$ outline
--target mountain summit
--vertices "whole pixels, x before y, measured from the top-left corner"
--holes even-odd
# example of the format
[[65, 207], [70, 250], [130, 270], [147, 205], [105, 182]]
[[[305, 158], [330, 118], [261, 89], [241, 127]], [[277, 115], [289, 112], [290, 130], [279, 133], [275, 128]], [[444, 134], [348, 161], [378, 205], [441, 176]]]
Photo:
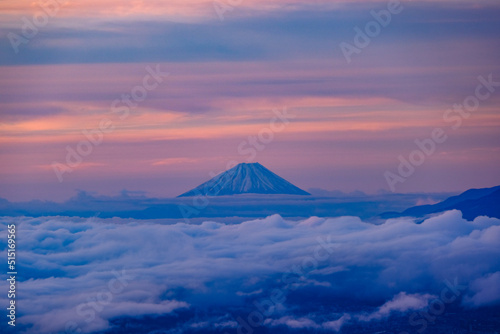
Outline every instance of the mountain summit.
[[309, 193], [295, 186], [258, 163], [241, 163], [236, 166], [218, 175], [210, 180], [191, 190], [177, 197], [200, 196], [218, 196], [244, 194], [278, 194], [301, 195], [310, 195]]

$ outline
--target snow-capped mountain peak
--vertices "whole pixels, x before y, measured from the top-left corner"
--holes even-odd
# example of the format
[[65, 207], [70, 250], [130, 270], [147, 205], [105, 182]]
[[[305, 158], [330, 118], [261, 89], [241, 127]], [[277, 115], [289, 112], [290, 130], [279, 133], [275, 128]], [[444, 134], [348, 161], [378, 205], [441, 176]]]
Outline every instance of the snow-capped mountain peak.
[[208, 196], [218, 196], [244, 194], [279, 194], [302, 195], [311, 195], [287, 181], [269, 170], [259, 163], [241, 163], [236, 166], [218, 175], [210, 180], [191, 190], [178, 197], [197, 196], [201, 195]]

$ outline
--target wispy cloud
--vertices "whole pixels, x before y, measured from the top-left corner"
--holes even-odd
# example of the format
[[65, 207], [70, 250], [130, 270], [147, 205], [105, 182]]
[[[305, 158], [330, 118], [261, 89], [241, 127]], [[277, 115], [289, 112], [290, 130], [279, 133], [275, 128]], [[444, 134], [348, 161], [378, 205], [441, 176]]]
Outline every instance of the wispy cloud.
[[153, 167], [154, 166], [175, 165], [176, 164], [195, 163], [199, 161], [197, 159], [181, 158], [167, 158], [165, 159], [157, 160], [152, 163]]

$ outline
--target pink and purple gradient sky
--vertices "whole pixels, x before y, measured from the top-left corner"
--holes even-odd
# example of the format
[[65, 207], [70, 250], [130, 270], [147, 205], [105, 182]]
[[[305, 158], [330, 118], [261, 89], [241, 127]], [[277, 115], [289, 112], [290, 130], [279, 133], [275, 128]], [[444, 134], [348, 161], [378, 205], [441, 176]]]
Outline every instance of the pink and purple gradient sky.
[[[389, 188], [383, 175], [386, 170], [396, 171], [399, 155], [408, 156], [416, 147], [413, 140], [428, 138], [435, 127], [443, 127], [449, 137], [405, 183], [397, 186], [399, 192], [426, 192], [457, 191], [500, 184], [500, 113], [500, 88], [454, 131], [443, 119], [444, 111], [474, 93], [478, 76], [492, 74], [495, 81], [500, 81], [500, 3], [496, 1], [424, 1], [402, 2], [404, 9], [348, 64], [339, 47], [340, 42], [353, 43], [355, 25], [361, 27], [373, 19], [369, 11], [387, 8], [387, 1], [246, 1], [226, 13], [223, 22], [219, 19], [211, 1], [192, 0], [158, 1], [63, 1], [56, 15], [15, 53], [8, 39], [9, 33], [22, 34], [23, 17], [29, 20], [41, 10], [35, 1], [8, 0], [0, 2], [0, 197], [15, 201], [36, 199], [61, 201], [75, 194], [75, 188], [113, 195], [123, 189], [145, 191], [151, 196], [169, 197], [178, 195], [209, 179], [209, 173], [224, 170], [228, 161], [248, 162], [248, 156], [238, 154], [238, 146], [250, 136], [256, 136], [274, 116], [272, 110], [285, 108], [295, 117], [254, 159], [303, 189], [320, 188], [332, 190], [373, 192]], [[67, 145], [74, 147], [84, 138], [81, 130], [98, 128], [99, 120], [110, 117], [116, 126], [81, 164], [59, 182], [52, 168], [53, 161], [64, 163]], [[154, 68], [157, 64], [171, 75], [123, 120], [110, 112], [112, 102], [142, 82], [147, 65]]]

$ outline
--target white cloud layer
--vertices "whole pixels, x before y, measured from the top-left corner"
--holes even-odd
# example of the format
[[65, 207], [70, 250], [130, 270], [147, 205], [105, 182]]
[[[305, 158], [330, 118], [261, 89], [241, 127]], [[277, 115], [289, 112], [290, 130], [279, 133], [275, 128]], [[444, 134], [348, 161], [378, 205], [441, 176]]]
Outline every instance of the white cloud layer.
[[[146, 221], [115, 223], [110, 220], [71, 218], [1, 218], [0, 246], [5, 254], [7, 225], [16, 222], [18, 253], [18, 322], [30, 333], [44, 333], [59, 332], [68, 326], [78, 328], [85, 332], [104, 330], [111, 326], [110, 321], [119, 317], [163, 316], [180, 310], [241, 307], [253, 308], [251, 301], [267, 298], [275, 287], [281, 289], [285, 297], [264, 320], [263, 326], [286, 326], [292, 328], [318, 328], [339, 330], [344, 323], [351, 321], [371, 321], [386, 318], [394, 312], [404, 313], [426, 307], [429, 301], [443, 289], [443, 281], [456, 279], [467, 287], [462, 302], [468, 307], [500, 304], [500, 219], [478, 217], [472, 222], [464, 220], [459, 211], [450, 211], [416, 224], [411, 219], [392, 219], [381, 225], [368, 224], [353, 216], [328, 219], [313, 217], [301, 222], [288, 221], [277, 215], [233, 225], [208, 222], [198, 225], [185, 224], [161, 225]], [[328, 319], [294, 314], [288, 294], [301, 289], [320, 289], [332, 299], [347, 299], [376, 306], [369, 311], [350, 313], [342, 312]], [[235, 318], [218, 319], [218, 327], [236, 327]], [[285, 274], [298, 268], [303, 272], [293, 280], [285, 280]], [[211, 320], [199, 320], [189, 326], [198, 328]], [[6, 291], [6, 280], [2, 277], [0, 289]], [[1, 304], [7, 303], [6, 296], [0, 295]], [[319, 310], [311, 310], [311, 314], [318, 314]]]

